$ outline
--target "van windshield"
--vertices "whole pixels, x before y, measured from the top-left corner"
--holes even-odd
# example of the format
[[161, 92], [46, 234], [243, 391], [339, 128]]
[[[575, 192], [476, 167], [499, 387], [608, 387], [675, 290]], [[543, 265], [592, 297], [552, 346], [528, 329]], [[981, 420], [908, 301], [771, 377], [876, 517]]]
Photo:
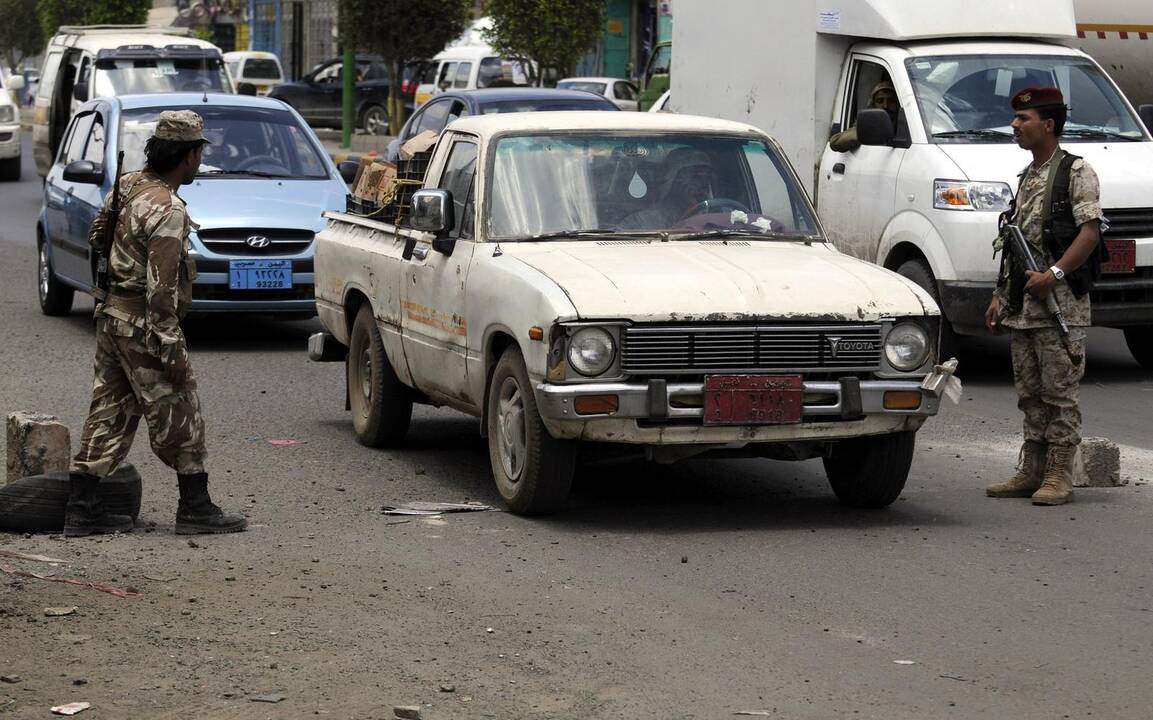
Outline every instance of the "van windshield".
[[231, 92], [231, 87], [226, 75], [222, 61], [218, 58], [148, 58], [144, 59], [103, 59], [98, 61], [95, 79], [95, 96], [111, 96], [165, 92]]
[[503, 137], [497, 142], [489, 185], [489, 237], [502, 240], [540, 240], [547, 236], [581, 237], [602, 234], [681, 236], [718, 235], [745, 235], [758, 238], [817, 238], [819, 230], [808, 202], [784, 160], [768, 142], [741, 137], [679, 133], [645, 134], [566, 133]]
[[276, 60], [256, 58], [249, 58], [244, 64], [243, 71], [243, 75], [245, 79], [272, 80], [281, 80], [281, 75], [279, 65]]
[[1140, 126], [1106, 76], [1089, 59], [1073, 56], [1047, 55], [1000, 55], [982, 56], [963, 55], [914, 57], [905, 61], [923, 121], [931, 143], [1013, 142], [1010, 100], [1019, 91], [1028, 87], [1055, 86], [1061, 89], [1069, 110], [1062, 141], [1101, 142], [1107, 140], [1136, 141], [1145, 138]]

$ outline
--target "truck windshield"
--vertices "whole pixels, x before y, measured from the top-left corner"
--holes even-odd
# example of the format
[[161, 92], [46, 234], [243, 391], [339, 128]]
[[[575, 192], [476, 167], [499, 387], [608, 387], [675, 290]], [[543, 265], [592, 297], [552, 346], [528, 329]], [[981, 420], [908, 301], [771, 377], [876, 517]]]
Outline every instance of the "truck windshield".
[[743, 137], [678, 134], [610, 134], [577, 133], [503, 137], [497, 141], [489, 186], [489, 237], [497, 240], [536, 240], [547, 235], [578, 237], [617, 232], [624, 235], [666, 234], [670, 237], [707, 234], [816, 239], [820, 232], [809, 204], [783, 159], [767, 142]]
[[1054, 55], [976, 55], [915, 57], [905, 61], [926, 130], [933, 143], [1007, 143], [1013, 141], [1010, 124], [1013, 118], [1010, 100], [1017, 92], [1027, 87], [1055, 86], [1061, 89], [1070, 112], [1061, 141], [1101, 142], [1105, 140], [1139, 141], [1144, 137], [1142, 130], [1111, 83], [1095, 65], [1083, 57]]
[[111, 96], [166, 92], [232, 92], [231, 85], [225, 73], [224, 65], [219, 58], [191, 58], [163, 59], [119, 59], [98, 61], [95, 79], [95, 96]]

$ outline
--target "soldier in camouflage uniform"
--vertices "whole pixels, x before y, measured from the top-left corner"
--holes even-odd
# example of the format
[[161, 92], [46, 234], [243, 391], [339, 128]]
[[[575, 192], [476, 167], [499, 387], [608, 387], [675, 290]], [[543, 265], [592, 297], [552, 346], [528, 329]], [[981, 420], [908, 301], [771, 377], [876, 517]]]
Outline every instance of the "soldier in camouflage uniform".
[[[1097, 176], [1087, 162], [1060, 149], [1058, 142], [1068, 113], [1059, 88], [1028, 88], [1014, 95], [1012, 128], [1018, 145], [1033, 153], [1033, 161], [1022, 173], [1013, 217], [1041, 266], [1050, 269], [1037, 273], [1025, 270], [1006, 258], [1008, 248], [1002, 248], [1002, 263], [996, 290], [984, 318], [991, 332], [1009, 328], [1015, 384], [1024, 418], [1024, 440], [1017, 471], [1008, 481], [987, 487], [990, 497], [1031, 497], [1034, 505], [1058, 505], [1072, 501], [1073, 456], [1082, 436], [1078, 389], [1085, 367], [1085, 329], [1090, 323], [1089, 291], [1100, 238], [1101, 211]], [[1044, 302], [1049, 293], [1054, 293], [1069, 326], [1069, 336], [1063, 339]]]
[[[202, 118], [192, 111], [164, 111], [145, 149], [147, 163], [143, 171], [125, 174], [119, 181], [122, 210], [115, 230], [109, 261], [110, 286], [107, 294], [100, 293], [95, 313], [97, 344], [92, 402], [73, 467], [65, 528], [67, 537], [132, 529], [131, 518], [106, 513], [100, 501], [98, 482], [115, 470], [128, 453], [141, 416], [146, 420], [154, 453], [177, 473], [180, 496], [174, 529], [180, 534], [241, 531], [247, 526], [243, 515], [224, 512], [213, 504], [207, 490], [204, 430], [196, 384], [180, 322], [189, 309], [195, 266], [188, 256], [189, 220], [184, 203], [175, 190], [193, 181], [200, 165], [204, 141]], [[107, 220], [107, 199], [90, 231], [89, 239], [94, 248], [102, 247]]]

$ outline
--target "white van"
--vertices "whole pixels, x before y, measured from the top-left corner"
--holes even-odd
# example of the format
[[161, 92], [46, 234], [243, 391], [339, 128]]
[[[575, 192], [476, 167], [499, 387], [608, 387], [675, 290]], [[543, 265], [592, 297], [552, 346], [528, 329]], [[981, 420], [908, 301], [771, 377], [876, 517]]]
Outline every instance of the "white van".
[[13, 99], [21, 97], [19, 92], [23, 87], [23, 77], [19, 75], [7, 75], [0, 70], [0, 181], [18, 181], [21, 173], [21, 145], [20, 110], [18, 101]]
[[84, 102], [94, 97], [177, 91], [234, 92], [234, 87], [224, 67], [221, 50], [211, 43], [189, 36], [188, 30], [151, 28], [144, 26], [63, 26], [48, 44], [34, 106], [33, 129], [33, 153], [39, 175], [46, 176], [72, 114]]
[[531, 85], [535, 80], [535, 68], [530, 62], [503, 58], [488, 45], [464, 45], [448, 48], [434, 56], [435, 74], [427, 71], [416, 91], [414, 102], [414, 111], [436, 94], [449, 90], [464, 90], [491, 87], [498, 84]]
[[284, 75], [282, 66], [277, 56], [273, 53], [256, 51], [236, 51], [223, 54], [224, 62], [233, 82], [238, 86], [242, 83], [249, 83], [254, 86], [258, 95], [267, 95], [271, 89], [284, 82]]
[[[1011, 97], [1026, 86], [1059, 86], [1071, 111], [1060, 142], [1067, 151], [1085, 158], [1100, 176], [1102, 209], [1109, 222], [1103, 236], [1112, 258], [1092, 290], [1092, 324], [1123, 329], [1131, 352], [1146, 368], [1153, 363], [1153, 137], [1105, 70], [1084, 53], [1063, 44], [1077, 37], [1072, 0], [968, 0], [962, 13], [944, 13], [936, 4], [891, 0], [860, 0], [839, 5], [810, 0], [781, 5], [760, 0], [732, 0], [724, 10], [741, 22], [717, 22], [715, 8], [705, 3], [678, 4], [671, 88], [680, 111], [749, 122], [777, 136], [815, 198], [822, 224], [838, 249], [901, 273], [931, 292], [949, 322], [943, 325], [944, 357], [955, 333], [972, 335], [985, 333], [983, 318], [999, 267], [992, 248], [998, 218], [1017, 189], [1018, 175], [1033, 158], [1013, 141]], [[884, 79], [893, 83], [900, 106], [895, 126], [882, 110], [866, 108], [872, 88]], [[860, 147], [840, 152], [829, 144], [830, 135], [855, 126], [860, 115]], [[1140, 112], [1153, 128], [1153, 105]]]

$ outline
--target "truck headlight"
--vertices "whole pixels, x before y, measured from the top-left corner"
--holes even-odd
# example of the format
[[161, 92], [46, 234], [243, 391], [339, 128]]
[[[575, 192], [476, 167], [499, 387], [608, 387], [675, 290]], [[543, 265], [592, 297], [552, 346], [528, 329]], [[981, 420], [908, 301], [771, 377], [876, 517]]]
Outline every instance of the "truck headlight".
[[886, 358], [891, 366], [895, 369], [904, 372], [910, 372], [922, 366], [928, 358], [930, 350], [930, 343], [927, 333], [919, 324], [912, 322], [902, 322], [893, 327], [885, 338], [884, 347]]
[[947, 210], [986, 211], [1002, 212], [1008, 209], [1014, 193], [1008, 184], [1001, 182], [970, 182], [943, 180], [934, 180], [934, 208]]
[[615, 343], [611, 334], [600, 327], [586, 327], [578, 330], [570, 336], [568, 348], [568, 360], [571, 367], [582, 375], [591, 377], [602, 374], [611, 367], [615, 358]]
[[15, 111], [13, 107], [9, 105], [0, 105], [0, 123], [10, 123], [15, 122]]

